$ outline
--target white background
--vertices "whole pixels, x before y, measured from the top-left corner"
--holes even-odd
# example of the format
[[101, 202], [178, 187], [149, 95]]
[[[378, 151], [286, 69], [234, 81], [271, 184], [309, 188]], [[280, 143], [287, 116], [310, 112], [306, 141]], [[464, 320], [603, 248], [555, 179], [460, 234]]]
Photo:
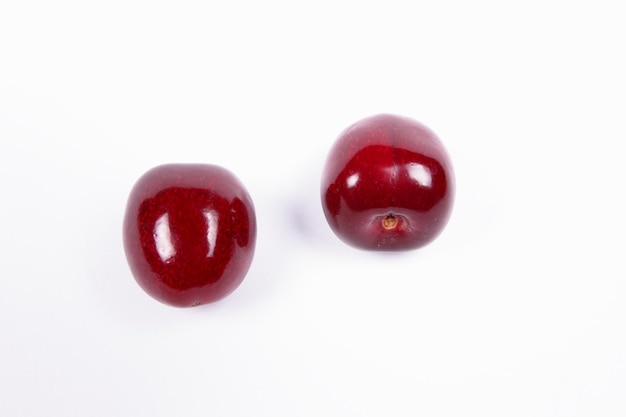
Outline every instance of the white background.
[[[619, 1], [383, 1], [282, 1], [7, 1], [0, 2], [0, 416], [604, 416], [626, 416], [626, 221], [624, 149], [626, 127], [626, 15]], [[245, 183], [255, 203], [258, 223], [257, 252], [243, 286], [222, 302], [190, 310], [161, 306], [142, 292], [128, 271], [121, 243], [121, 224], [126, 198], [136, 179], [152, 166], [170, 162], [204, 162], [226, 166]], [[447, 146], [455, 167], [458, 191], [453, 216], [444, 233], [428, 247], [414, 252], [387, 254], [363, 252], [343, 245], [326, 225], [319, 199], [319, 180], [326, 153], [341, 130], [361, 118], [382, 112], [407, 115], [431, 127]]]

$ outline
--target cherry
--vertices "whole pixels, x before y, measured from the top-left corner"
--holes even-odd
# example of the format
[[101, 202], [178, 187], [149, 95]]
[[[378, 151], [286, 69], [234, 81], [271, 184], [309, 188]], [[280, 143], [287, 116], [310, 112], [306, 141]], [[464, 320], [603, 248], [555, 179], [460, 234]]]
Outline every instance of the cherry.
[[146, 293], [166, 304], [179, 307], [194, 306], [215, 301], [224, 297], [236, 289], [244, 278], [252, 262], [256, 239], [256, 220], [252, 200], [241, 182], [226, 169], [213, 165], [189, 164], [171, 164], [156, 167], [144, 174], [134, 186], [128, 199], [123, 226], [123, 237], [126, 256], [133, 276]]
[[383, 114], [360, 120], [342, 132], [331, 149], [322, 175], [321, 194], [323, 209], [330, 227], [341, 240], [355, 247], [372, 250], [403, 250], [414, 249], [425, 245], [437, 237], [446, 225], [451, 213], [454, 196], [454, 177], [450, 160], [444, 146], [433, 132], [418, 122], [408, 118]]

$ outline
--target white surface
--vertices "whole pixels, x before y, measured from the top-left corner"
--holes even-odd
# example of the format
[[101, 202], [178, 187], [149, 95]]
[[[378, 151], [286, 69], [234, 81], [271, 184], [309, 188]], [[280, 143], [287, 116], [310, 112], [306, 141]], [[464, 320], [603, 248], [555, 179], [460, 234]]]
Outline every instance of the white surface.
[[[620, 2], [531, 1], [527, 2], [286, 2], [8, 1], [0, 3], [0, 376], [0, 415], [5, 416], [594, 416], [626, 416], [626, 308], [624, 148], [626, 137], [626, 28]], [[243, 285], [224, 302], [193, 309], [173, 309], [155, 302], [141, 291], [129, 274], [121, 244], [121, 223], [126, 197], [135, 180], [150, 167], [167, 162], [208, 162], [228, 167], [246, 184], [257, 208], [258, 244], [253, 265]], [[366, 253], [344, 246], [327, 227], [320, 207], [318, 181], [327, 150], [342, 128], [359, 119], [382, 111], [414, 117], [438, 132], [455, 163], [458, 191], [452, 220], [438, 240], [421, 251], [397, 254]]]

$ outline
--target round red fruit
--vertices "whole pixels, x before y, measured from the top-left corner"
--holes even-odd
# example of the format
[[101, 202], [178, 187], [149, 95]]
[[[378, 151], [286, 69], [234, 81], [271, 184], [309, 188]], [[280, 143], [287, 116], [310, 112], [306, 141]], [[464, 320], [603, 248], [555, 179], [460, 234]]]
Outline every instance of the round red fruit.
[[171, 164], [156, 167], [144, 174], [134, 186], [128, 199], [123, 226], [123, 237], [125, 253], [133, 276], [144, 291], [157, 300], [169, 305], [180, 307], [194, 306], [219, 300], [234, 291], [241, 283], [248, 271], [252, 261], [256, 239], [256, 221], [253, 203], [243, 184], [228, 170], [215, 165], [193, 164]]
[[323, 172], [321, 184], [321, 196], [324, 213], [331, 228], [340, 239], [355, 247], [372, 250], [406, 250], [418, 248], [427, 244], [439, 235], [449, 220], [454, 200], [454, 176], [449, 156], [440, 140], [431, 130], [418, 122], [408, 118], [383, 114], [364, 119], [354, 124], [341, 133], [330, 152]]

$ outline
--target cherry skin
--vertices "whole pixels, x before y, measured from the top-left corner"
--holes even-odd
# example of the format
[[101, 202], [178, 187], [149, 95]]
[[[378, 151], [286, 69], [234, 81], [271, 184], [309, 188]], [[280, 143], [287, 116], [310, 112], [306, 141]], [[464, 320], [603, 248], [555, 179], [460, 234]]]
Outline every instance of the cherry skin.
[[449, 157], [443, 145], [433, 132], [418, 122], [408, 118], [383, 114], [360, 120], [342, 132], [329, 153], [323, 172], [321, 184], [321, 196], [324, 213], [331, 228], [338, 237], [349, 245], [366, 250], [408, 250], [422, 247], [437, 237], [448, 222], [452, 210], [454, 195], [454, 175]]
[[135, 184], [128, 199], [123, 226], [123, 238], [126, 257], [134, 278], [144, 291], [157, 300], [169, 305], [180, 307], [194, 306], [219, 300], [236, 289], [247, 274], [253, 258], [256, 239], [256, 221], [253, 203], [243, 184], [228, 170], [214, 165], [192, 164], [171, 164], [156, 167], [147, 172]]

